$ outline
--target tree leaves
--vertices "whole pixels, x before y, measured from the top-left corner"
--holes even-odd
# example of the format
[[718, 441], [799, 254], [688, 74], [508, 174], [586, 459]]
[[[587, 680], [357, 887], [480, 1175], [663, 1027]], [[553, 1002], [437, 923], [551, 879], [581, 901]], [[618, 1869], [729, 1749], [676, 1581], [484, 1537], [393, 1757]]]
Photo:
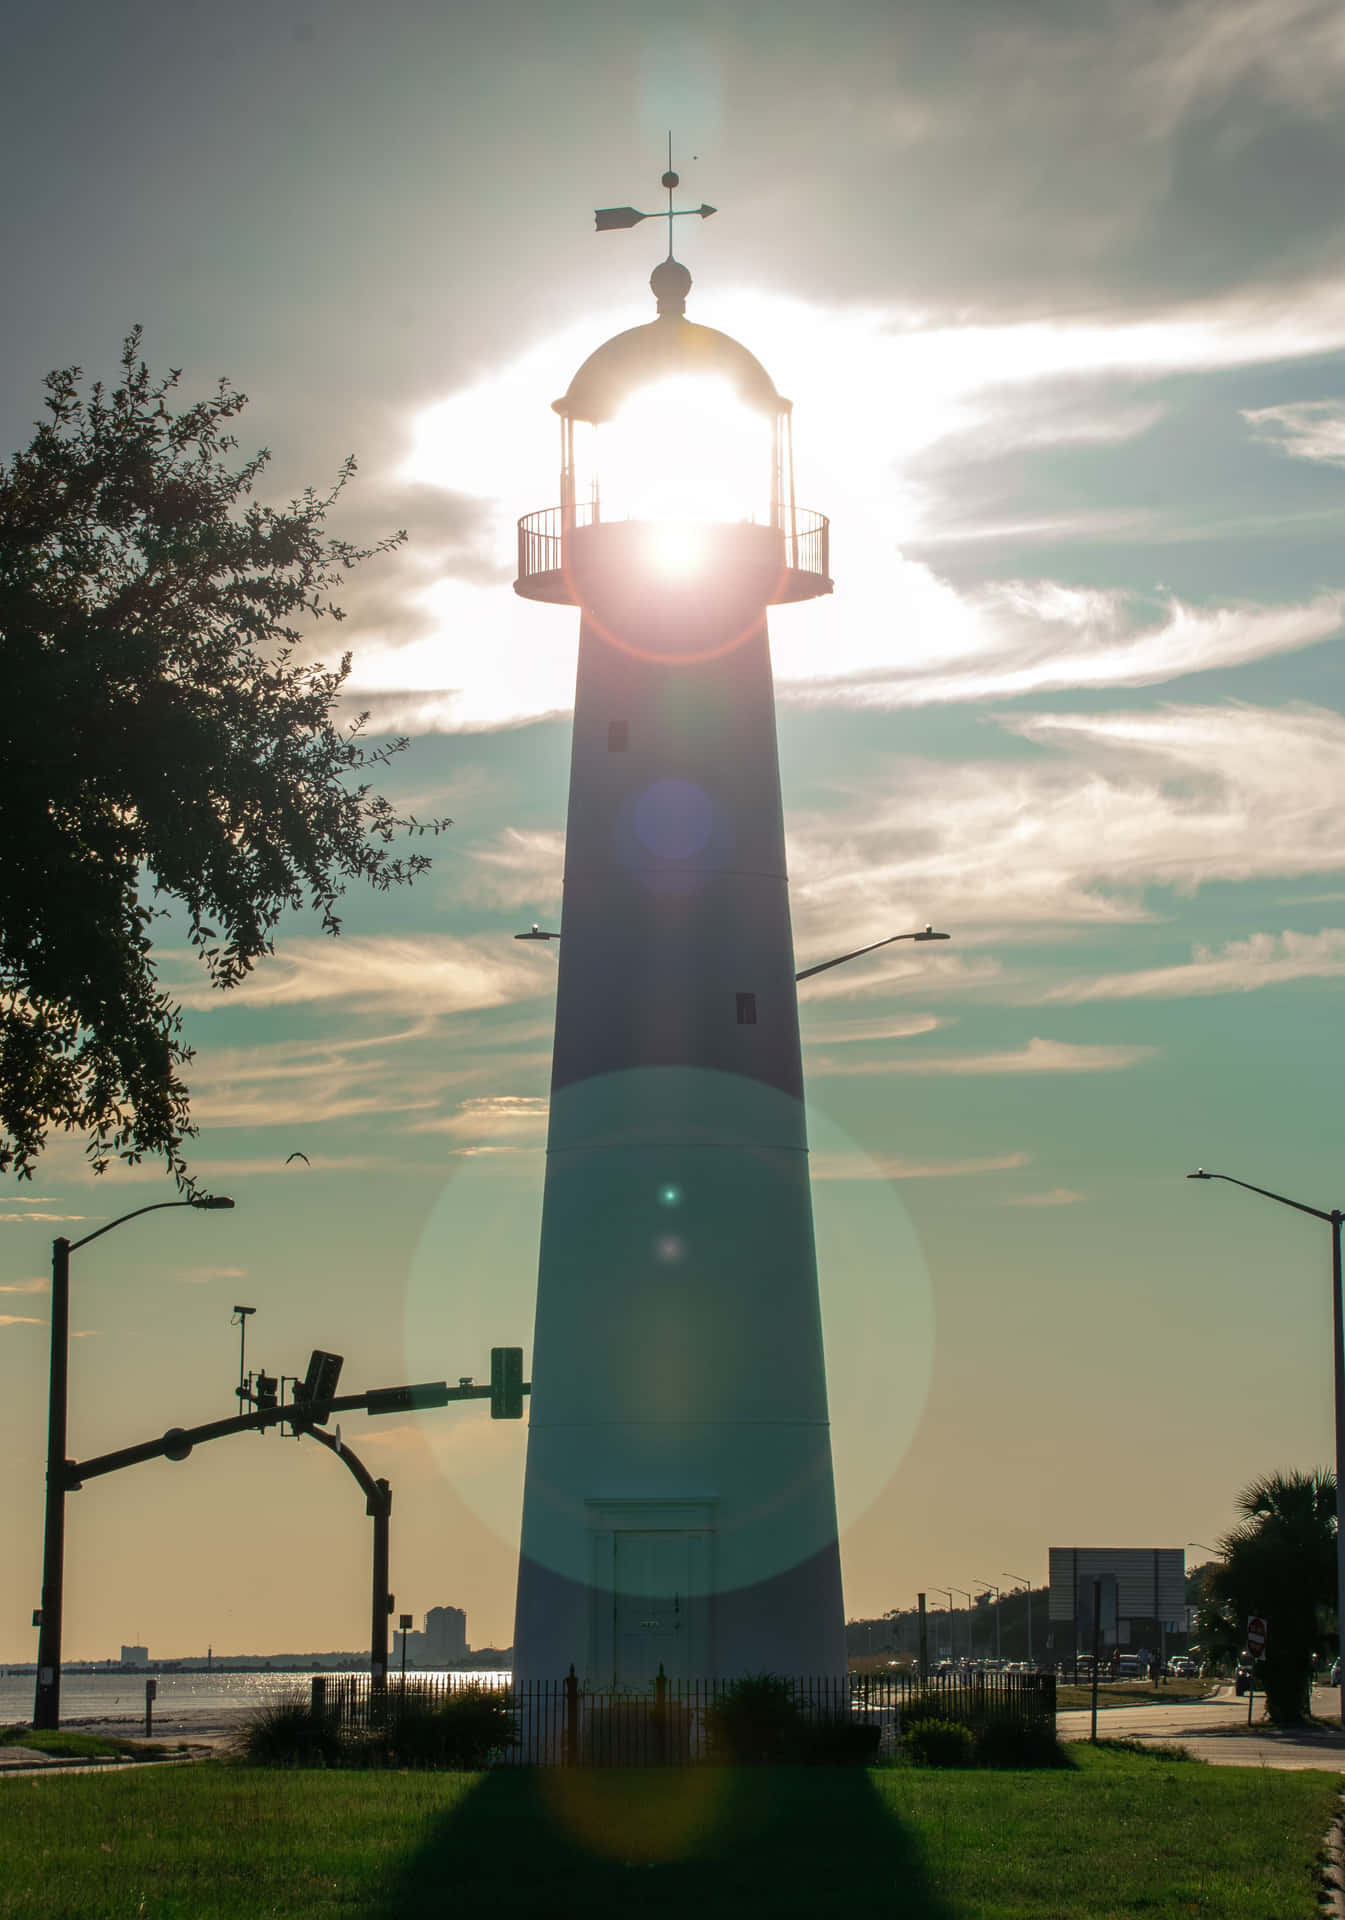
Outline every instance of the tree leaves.
[[124, 342], [119, 385], [82, 394], [79, 367], [46, 377], [46, 414], [29, 445], [0, 468], [0, 662], [6, 699], [0, 714], [0, 1167], [29, 1176], [51, 1128], [85, 1133], [92, 1165], [162, 1155], [184, 1189], [192, 1187], [182, 1148], [192, 1133], [179, 1008], [157, 982], [151, 933], [156, 898], [176, 901], [187, 915], [190, 942], [215, 987], [235, 987], [265, 952], [286, 909], [315, 906], [327, 932], [339, 931], [336, 902], [355, 879], [383, 889], [413, 881], [430, 860], [388, 851], [399, 832], [439, 833], [450, 821], [408, 821], [359, 778], [406, 748], [406, 739], [366, 746], [362, 720], [341, 724], [335, 710], [351, 665], [295, 664], [301, 620], [342, 617], [330, 593], [360, 562], [401, 545], [402, 533], [364, 549], [325, 535], [325, 518], [356, 470], [349, 458], [326, 495], [310, 489], [281, 509], [250, 497], [270, 458], [265, 450], [231, 470], [222, 459], [238, 444], [227, 428], [247, 401], [222, 380], [212, 396], [173, 411], [179, 369], [156, 384], [139, 355], [140, 328]]

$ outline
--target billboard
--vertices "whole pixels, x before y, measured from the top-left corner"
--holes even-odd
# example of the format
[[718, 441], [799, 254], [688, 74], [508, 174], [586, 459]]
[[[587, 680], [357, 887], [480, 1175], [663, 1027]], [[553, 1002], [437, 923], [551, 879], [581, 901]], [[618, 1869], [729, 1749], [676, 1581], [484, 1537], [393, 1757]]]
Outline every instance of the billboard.
[[1054, 1547], [1049, 1550], [1049, 1619], [1054, 1623], [1091, 1622], [1093, 1580], [1115, 1581], [1117, 1624], [1134, 1619], [1156, 1620], [1170, 1629], [1185, 1625], [1185, 1548], [1112, 1548]]

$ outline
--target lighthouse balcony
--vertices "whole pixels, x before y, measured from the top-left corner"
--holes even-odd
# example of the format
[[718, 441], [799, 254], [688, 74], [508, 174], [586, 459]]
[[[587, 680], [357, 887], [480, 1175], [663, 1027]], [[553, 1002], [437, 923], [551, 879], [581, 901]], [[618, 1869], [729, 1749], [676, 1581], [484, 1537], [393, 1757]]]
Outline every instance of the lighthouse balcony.
[[746, 574], [760, 581], [762, 605], [779, 605], [830, 594], [828, 518], [814, 510], [784, 509], [774, 523], [739, 522], [727, 524], [698, 521], [691, 506], [685, 521], [603, 520], [592, 505], [577, 507], [552, 507], [524, 516], [518, 523], [518, 574], [513, 588], [521, 597], [554, 604], [587, 605], [589, 584], [617, 570], [627, 574], [648, 572], [651, 580], [672, 576], [705, 578], [720, 571], [742, 581]]

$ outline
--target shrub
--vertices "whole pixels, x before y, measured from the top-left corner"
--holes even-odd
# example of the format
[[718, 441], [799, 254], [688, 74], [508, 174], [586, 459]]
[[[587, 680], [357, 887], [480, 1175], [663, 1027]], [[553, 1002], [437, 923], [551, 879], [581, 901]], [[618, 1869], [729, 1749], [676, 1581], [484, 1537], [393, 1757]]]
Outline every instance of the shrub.
[[740, 1764], [762, 1764], [796, 1760], [802, 1755], [807, 1729], [791, 1680], [777, 1675], [761, 1673], [745, 1676], [730, 1685], [704, 1715], [708, 1749], [712, 1757]]
[[231, 1745], [234, 1756], [251, 1764], [279, 1766], [338, 1766], [344, 1757], [339, 1733], [327, 1717], [313, 1712], [310, 1702], [300, 1694], [267, 1701], [250, 1713]]
[[481, 1769], [517, 1740], [510, 1694], [498, 1688], [470, 1684], [433, 1700], [412, 1693], [403, 1698], [394, 1692], [388, 1696], [389, 1716], [387, 1726], [376, 1743], [380, 1756], [396, 1765], [432, 1767], [465, 1771]]
[[988, 1720], [975, 1736], [977, 1760], [984, 1766], [1008, 1768], [1064, 1767], [1071, 1763], [1052, 1726], [1043, 1722], [1001, 1716]]
[[869, 1765], [876, 1759], [881, 1737], [881, 1728], [878, 1724], [842, 1717], [806, 1721], [803, 1726], [800, 1757], [806, 1764]]
[[927, 1718], [904, 1723], [904, 1743], [907, 1754], [915, 1764], [936, 1767], [969, 1767], [975, 1762], [975, 1743], [971, 1731], [961, 1723], [953, 1720]]

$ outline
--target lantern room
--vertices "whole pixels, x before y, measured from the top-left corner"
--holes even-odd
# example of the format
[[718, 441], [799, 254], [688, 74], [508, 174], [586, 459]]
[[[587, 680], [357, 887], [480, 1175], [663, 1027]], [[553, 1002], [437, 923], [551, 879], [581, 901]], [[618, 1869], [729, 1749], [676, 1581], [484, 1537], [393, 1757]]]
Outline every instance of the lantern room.
[[760, 362], [734, 338], [684, 317], [692, 275], [670, 255], [650, 276], [658, 318], [614, 336], [587, 358], [554, 408], [561, 426], [560, 505], [527, 516], [519, 522], [519, 571], [514, 590], [528, 599], [588, 606], [614, 573], [649, 587], [690, 585], [724, 569], [758, 584], [762, 606], [805, 599], [830, 592], [826, 517], [796, 506], [794, 491], [790, 402], [780, 395]]

